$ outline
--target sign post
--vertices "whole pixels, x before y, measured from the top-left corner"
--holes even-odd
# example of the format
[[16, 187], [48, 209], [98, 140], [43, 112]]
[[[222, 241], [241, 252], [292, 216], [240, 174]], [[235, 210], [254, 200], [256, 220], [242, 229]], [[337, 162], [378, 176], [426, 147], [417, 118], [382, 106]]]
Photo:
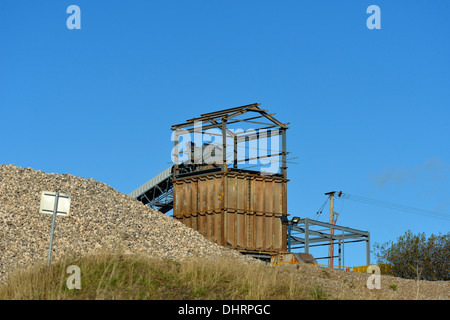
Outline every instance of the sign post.
[[57, 192], [48, 192], [44, 191], [41, 196], [40, 213], [53, 214], [52, 221], [50, 239], [47, 263], [47, 267], [50, 267], [53, 238], [55, 223], [57, 215], [68, 216], [70, 207], [71, 195]]
[[56, 192], [55, 196], [54, 207], [53, 216], [52, 220], [51, 231], [49, 247], [47, 263], [47, 267], [49, 267], [50, 266], [51, 258], [52, 244], [53, 240], [54, 228], [57, 212], [59, 196], [59, 192]]

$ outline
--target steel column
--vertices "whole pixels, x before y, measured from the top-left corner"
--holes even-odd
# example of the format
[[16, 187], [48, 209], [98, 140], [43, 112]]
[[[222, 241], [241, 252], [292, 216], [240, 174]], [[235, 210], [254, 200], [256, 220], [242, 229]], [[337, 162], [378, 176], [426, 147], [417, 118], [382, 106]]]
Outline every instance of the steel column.
[[308, 220], [305, 220], [305, 253], [309, 253], [309, 227]]
[[222, 172], [226, 172], [227, 170], [227, 161], [226, 156], [227, 158], [227, 148], [226, 150], [227, 142], [227, 138], [226, 131], [227, 121], [224, 117], [224, 119], [222, 119]]

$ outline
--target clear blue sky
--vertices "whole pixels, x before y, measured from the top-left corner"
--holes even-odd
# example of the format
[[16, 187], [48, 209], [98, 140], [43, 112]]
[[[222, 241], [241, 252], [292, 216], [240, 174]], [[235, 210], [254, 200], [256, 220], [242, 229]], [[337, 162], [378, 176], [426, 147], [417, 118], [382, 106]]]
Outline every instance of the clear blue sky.
[[[325, 199], [323, 193], [334, 190], [414, 207], [450, 213], [450, 150], [449, 146], [450, 92], [450, 1], [269, 1], [265, 0], [117, 1], [56, 0], [52, 1], [1, 0], [0, 7], [0, 162], [49, 172], [68, 173], [104, 182], [124, 193], [130, 192], [169, 166], [172, 144], [170, 126], [207, 112], [257, 102], [283, 122], [290, 122], [288, 133], [288, 149], [299, 163], [289, 167], [288, 210], [291, 215], [312, 218]], [[341, 213], [338, 224], [370, 231], [373, 243], [394, 240], [408, 229], [428, 234], [449, 231], [450, 220], [441, 220], [338, 199], [335, 210]], [[345, 265], [365, 264], [364, 244], [346, 245]], [[72, 3], [81, 7], [81, 30], [68, 30], [66, 8]], [[366, 8], [373, 3], [381, 8], [381, 30], [368, 30]]]

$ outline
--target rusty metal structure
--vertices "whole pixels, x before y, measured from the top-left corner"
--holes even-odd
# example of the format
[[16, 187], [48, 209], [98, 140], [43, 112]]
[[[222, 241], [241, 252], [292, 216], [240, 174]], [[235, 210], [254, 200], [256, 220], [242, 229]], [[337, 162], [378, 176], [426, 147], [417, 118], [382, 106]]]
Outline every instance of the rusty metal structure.
[[[258, 103], [204, 114], [197, 118], [189, 119], [184, 123], [171, 126], [175, 133], [174, 144], [174, 156], [180, 155], [180, 136], [194, 134], [204, 136], [215, 136], [215, 144], [206, 144], [197, 136], [181, 154], [187, 155], [184, 161], [178, 161], [174, 166], [173, 193], [173, 217], [197, 231], [210, 240], [223, 246], [239, 250], [245, 254], [270, 258], [271, 254], [286, 251], [287, 229], [280, 218], [287, 216], [287, 169], [286, 132], [288, 124], [280, 122], [265, 110], [259, 108]], [[271, 171], [267, 172], [264, 165], [270, 163], [263, 158], [270, 158]], [[259, 170], [245, 168], [250, 164], [256, 164]], [[249, 130], [242, 129], [243, 123], [253, 125]], [[233, 123], [242, 126], [237, 129], [232, 127]], [[281, 149], [278, 147], [281, 136]]]
[[286, 216], [286, 180], [282, 178], [264, 176], [252, 173], [231, 171], [225, 173], [221, 172], [177, 178], [174, 182], [174, 203], [173, 214], [174, 218], [199, 232], [210, 240], [226, 247], [237, 249], [245, 253], [272, 253], [286, 250], [287, 237], [286, 226], [282, 224], [280, 216]]
[[287, 219], [287, 166], [286, 133], [289, 123], [281, 123], [256, 103], [204, 114], [172, 126], [174, 146], [172, 154], [172, 160], [174, 164], [128, 195], [166, 214], [173, 209], [173, 218], [196, 230], [208, 239], [223, 246], [269, 261], [271, 256], [287, 251], [287, 224], [282, 222]]
[[[203, 114], [183, 123], [172, 126], [174, 146], [171, 157], [174, 164], [128, 195], [164, 213], [173, 210], [172, 217], [197, 231], [211, 241], [277, 265], [285, 263], [317, 263], [316, 259], [339, 259], [339, 268], [343, 260], [343, 243], [366, 241], [366, 262], [370, 262], [370, 232], [335, 225], [333, 201], [330, 202], [330, 223], [298, 217], [288, 219], [287, 200], [287, 166], [286, 133], [289, 123], [281, 123], [256, 103]], [[339, 246], [338, 256], [334, 256], [332, 249], [328, 257], [314, 258], [309, 252], [310, 247], [329, 245], [334, 249], [334, 241]], [[333, 197], [335, 192], [325, 194]], [[315, 227], [326, 228], [320, 231]], [[293, 249], [305, 252], [292, 252]], [[341, 233], [335, 235], [335, 229]]]

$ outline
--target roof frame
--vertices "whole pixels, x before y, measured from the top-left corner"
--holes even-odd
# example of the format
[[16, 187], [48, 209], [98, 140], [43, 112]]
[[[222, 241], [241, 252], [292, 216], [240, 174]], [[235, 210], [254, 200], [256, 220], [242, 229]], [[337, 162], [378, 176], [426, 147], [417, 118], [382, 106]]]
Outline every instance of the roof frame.
[[[214, 128], [218, 128], [222, 133], [222, 149], [223, 159], [221, 160], [223, 173], [227, 171], [227, 138], [234, 138], [233, 151], [234, 155], [233, 168], [238, 168], [238, 164], [243, 161], [237, 161], [238, 154], [236, 150], [236, 144], [242, 135], [249, 140], [253, 137], [257, 139], [261, 137], [265, 137], [265, 135], [260, 136], [259, 132], [264, 132], [269, 129], [275, 129], [276, 135], [280, 135], [282, 140], [281, 153], [282, 159], [280, 168], [283, 176], [287, 178], [286, 141], [286, 132], [289, 123], [282, 123], [273, 117], [274, 113], [268, 113], [267, 110], [261, 109], [259, 103], [245, 105], [238, 107], [230, 108], [202, 114], [198, 117], [189, 119], [184, 123], [172, 125], [171, 130], [186, 133], [197, 133], [206, 134], [206, 130]], [[242, 134], [231, 130], [229, 125], [237, 123], [246, 123], [255, 125], [255, 133], [250, 134], [246, 132]], [[175, 149], [178, 149], [178, 136], [176, 133], [175, 138]], [[247, 116], [240, 120], [238, 117], [251, 112], [253, 115]], [[262, 118], [268, 122], [256, 121], [251, 121]], [[178, 165], [175, 165], [175, 172], [178, 173]], [[197, 125], [201, 121], [201, 126]], [[262, 157], [258, 157], [254, 159], [259, 159]]]
[[[184, 123], [172, 125], [172, 130], [182, 129], [186, 130], [190, 132], [194, 130], [194, 128], [188, 128], [194, 126], [196, 121], [197, 122], [201, 121], [206, 123], [206, 125], [201, 127], [204, 129], [215, 127], [220, 127], [222, 122], [225, 121], [234, 120], [229, 122], [229, 124], [239, 122], [248, 121], [254, 119], [263, 117], [269, 120], [272, 124], [284, 129], [288, 129], [288, 123], [282, 123], [273, 117], [274, 113], [270, 114], [265, 110], [259, 108], [260, 103], [255, 103], [253, 104], [245, 105], [240, 107], [232, 108], [225, 109], [213, 112], [203, 114], [199, 117], [189, 119]], [[248, 112], [255, 112], [259, 114], [258, 116], [252, 118], [244, 119], [234, 119], [234, 118]], [[266, 125], [272, 125], [269, 123], [259, 123]]]

